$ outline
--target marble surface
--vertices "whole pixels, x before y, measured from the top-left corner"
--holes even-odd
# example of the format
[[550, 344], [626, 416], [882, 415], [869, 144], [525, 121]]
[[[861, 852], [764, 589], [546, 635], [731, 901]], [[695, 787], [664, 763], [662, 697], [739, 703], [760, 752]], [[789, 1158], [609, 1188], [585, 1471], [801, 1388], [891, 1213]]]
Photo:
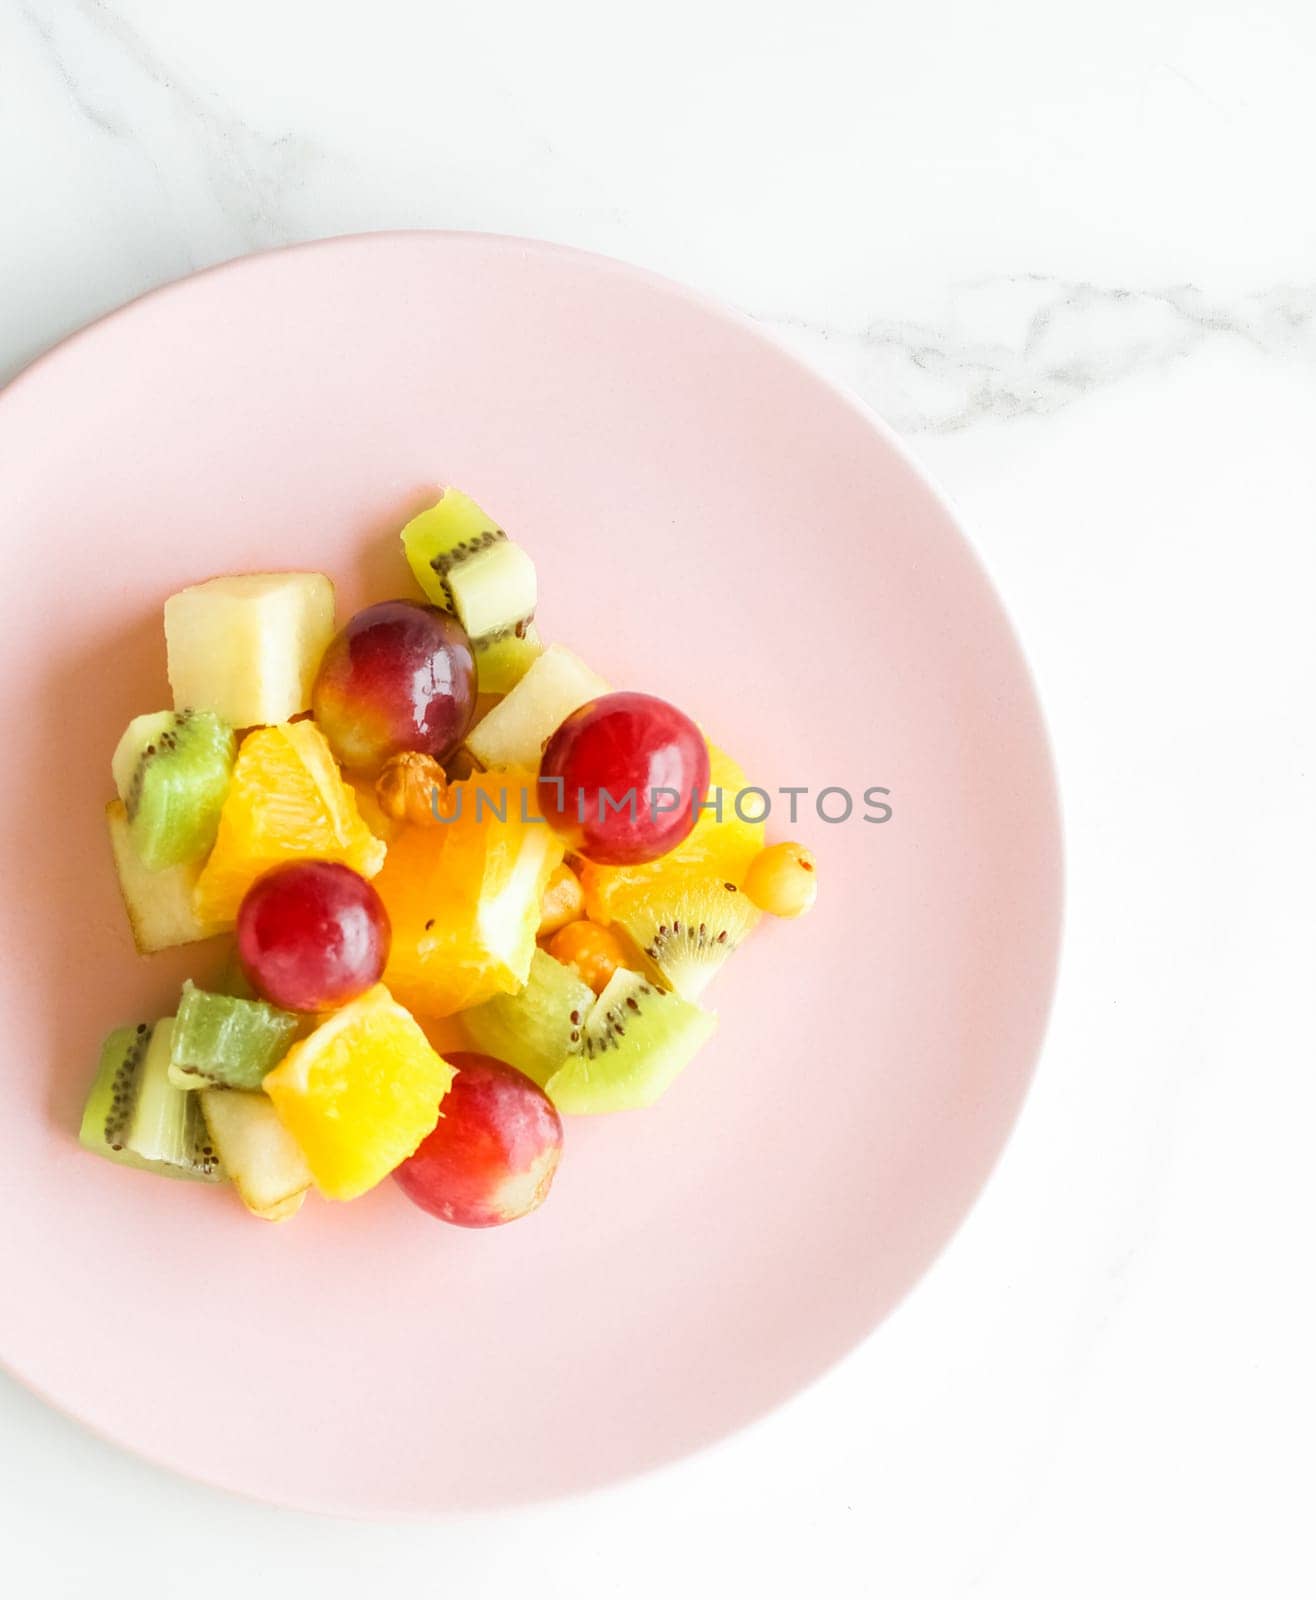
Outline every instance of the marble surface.
[[85, 320], [191, 269], [289, 240], [386, 227], [456, 227], [539, 235], [639, 261], [738, 305], [858, 392], [900, 429], [956, 500], [1024, 638], [1055, 735], [1071, 854], [1067, 948], [1054, 1022], [1033, 1093], [1004, 1160], [967, 1225], [915, 1294], [860, 1351], [773, 1417], [699, 1458], [580, 1502], [404, 1530], [316, 1521], [223, 1498], [129, 1460], [0, 1378], [0, 1561], [17, 1594], [134, 1593], [162, 1571], [186, 1572], [189, 1594], [378, 1593], [402, 1583], [469, 1595], [658, 1596], [683, 1588], [921, 1596], [1310, 1595], [1316, 1582], [1309, 1536], [1316, 1324], [1311, 1279], [1313, 1039], [1316, 450], [1316, 229], [1311, 204], [1316, 18], [1305, 0], [1109, 0], [1096, 13], [1034, 0], [671, 4], [645, 15], [591, 0], [344, 4], [167, 6], [159, 0], [0, 0], [0, 381]]

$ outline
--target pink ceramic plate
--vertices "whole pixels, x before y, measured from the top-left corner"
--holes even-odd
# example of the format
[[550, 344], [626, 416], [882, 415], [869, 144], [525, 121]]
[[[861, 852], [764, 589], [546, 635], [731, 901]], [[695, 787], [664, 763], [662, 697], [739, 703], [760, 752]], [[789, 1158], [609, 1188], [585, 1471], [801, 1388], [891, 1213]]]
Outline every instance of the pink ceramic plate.
[[[152, 295], [62, 345], [0, 397], [0, 523], [6, 547], [2, 684], [9, 817], [4, 924], [3, 1360], [17, 1376], [104, 1435], [196, 1478], [289, 1505], [359, 1514], [420, 1514], [557, 1495], [635, 1472], [722, 1436], [791, 1394], [866, 1335], [922, 1271], [969, 1206], [1012, 1123], [1038, 1047], [1056, 962], [1060, 870], [1055, 792], [1039, 710], [1009, 625], [945, 505], [879, 423], [744, 322], [668, 283], [610, 261], [507, 238], [417, 234], [355, 238], [248, 259]], [[314, 1203], [288, 1227], [259, 1225], [221, 1192], [130, 1173], [80, 1153], [73, 1131], [101, 1036], [110, 1026], [166, 1010], [184, 973], [218, 965], [213, 946], [144, 961], [133, 956], [102, 833], [110, 752], [129, 716], [167, 703], [160, 603], [175, 588], [227, 569], [320, 568], [340, 583], [341, 612], [408, 587], [396, 530], [446, 480], [468, 488], [528, 544], [540, 569], [543, 633], [572, 645], [617, 684], [651, 690], [682, 704], [766, 786], [889, 787], [890, 822], [822, 824], [807, 799], [795, 828], [820, 858], [821, 901], [806, 924], [766, 926], [709, 991], [722, 1023], [712, 1045], [655, 1111], [572, 1123], [552, 1202], [525, 1223], [483, 1234], [446, 1228], [411, 1207], [391, 1183], [351, 1207]]]

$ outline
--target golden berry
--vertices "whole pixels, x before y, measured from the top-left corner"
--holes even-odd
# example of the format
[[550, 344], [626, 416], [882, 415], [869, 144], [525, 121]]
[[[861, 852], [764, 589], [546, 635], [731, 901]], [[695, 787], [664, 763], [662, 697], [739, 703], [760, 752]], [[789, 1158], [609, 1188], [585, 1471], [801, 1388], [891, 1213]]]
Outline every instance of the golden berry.
[[435, 826], [435, 795], [437, 790], [437, 805], [442, 810], [447, 786], [444, 770], [433, 757], [415, 752], [402, 752], [387, 760], [376, 782], [376, 796], [381, 810], [389, 817], [419, 826]]
[[794, 841], [766, 847], [754, 857], [746, 873], [742, 888], [759, 910], [783, 918], [795, 918], [807, 912], [814, 904], [817, 893], [816, 861], [811, 851]]
[[548, 954], [563, 964], [574, 968], [582, 980], [597, 994], [601, 994], [615, 971], [628, 964], [627, 950], [613, 930], [580, 919], [564, 926], [548, 941], [547, 948]]

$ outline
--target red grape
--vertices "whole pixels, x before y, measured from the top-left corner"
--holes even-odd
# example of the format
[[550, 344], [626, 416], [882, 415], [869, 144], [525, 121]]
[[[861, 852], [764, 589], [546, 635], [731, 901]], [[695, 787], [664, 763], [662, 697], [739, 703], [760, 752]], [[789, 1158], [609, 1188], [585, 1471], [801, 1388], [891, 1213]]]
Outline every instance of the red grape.
[[306, 1012], [328, 1010], [346, 1003], [378, 982], [387, 962], [391, 933], [387, 912], [376, 890], [356, 872], [342, 864], [313, 860], [285, 862], [262, 875], [246, 893], [238, 911], [236, 930], [238, 956], [245, 975], [261, 996], [284, 1009]]
[[376, 772], [391, 755], [410, 750], [442, 759], [462, 741], [469, 727], [475, 707], [476, 669], [469, 639], [459, 620], [442, 610], [416, 602], [398, 600], [379, 603], [357, 613], [332, 640], [322, 660], [313, 690], [313, 715], [345, 767], [366, 773]]
[[585, 704], [567, 718], [548, 741], [541, 765], [540, 802], [546, 818], [576, 851], [597, 863], [615, 865], [642, 863], [669, 852], [688, 835], [695, 822], [695, 795], [701, 802], [709, 784], [708, 748], [698, 728], [685, 714], [663, 700], [636, 692], [607, 694]]
[[558, 1113], [542, 1089], [521, 1071], [492, 1057], [458, 1052], [445, 1057], [458, 1073], [442, 1103], [438, 1126], [393, 1174], [406, 1194], [423, 1209], [448, 1222], [467, 1227], [486, 1227], [517, 1219], [535, 1209], [547, 1197], [560, 1157], [563, 1133]]

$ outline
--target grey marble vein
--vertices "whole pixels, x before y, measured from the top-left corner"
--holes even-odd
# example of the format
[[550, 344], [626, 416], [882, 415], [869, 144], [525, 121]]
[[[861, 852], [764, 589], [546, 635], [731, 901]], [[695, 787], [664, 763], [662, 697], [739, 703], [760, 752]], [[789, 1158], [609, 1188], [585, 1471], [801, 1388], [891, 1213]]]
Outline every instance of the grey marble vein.
[[41, 11], [36, 4], [20, 3], [17, 10], [37, 40], [44, 58], [63, 83], [78, 111], [97, 129], [115, 139], [127, 138], [128, 130], [97, 99], [87, 94], [79, 76], [72, 71], [49, 16]]
[[1176, 363], [1213, 339], [1239, 340], [1261, 354], [1298, 360], [1316, 371], [1316, 284], [1284, 284], [1232, 300], [1214, 299], [1191, 284], [1136, 290], [1023, 273], [982, 279], [952, 289], [942, 318], [932, 323], [877, 317], [861, 328], [836, 327], [787, 315], [762, 315], [758, 319], [847, 381], [900, 431], [954, 433], [984, 419], [1050, 414], [1093, 391]]
[[[1093, 392], [1170, 367], [1215, 342], [1234, 341], [1265, 357], [1316, 366], [1316, 284], [1298, 281], [1226, 298], [1190, 284], [1132, 288], [1023, 272], [979, 278], [950, 288], [936, 307], [915, 320], [883, 307], [883, 288], [872, 288], [873, 317], [857, 324], [764, 312], [759, 319], [855, 389], [897, 428], [907, 433], [952, 433], [983, 422], [1052, 414]], [[159, 235], [169, 246], [163, 277], [228, 256], [361, 225], [431, 225], [452, 220], [436, 212], [434, 197], [377, 206], [362, 203], [360, 176], [351, 154], [285, 126], [260, 127], [164, 52], [151, 36], [105, 0], [20, 0], [14, 12], [29, 29], [35, 54], [59, 80], [85, 141], [100, 141], [102, 182], [144, 177], [148, 208], [158, 195]], [[560, 152], [548, 131], [520, 122], [528, 169], [565, 173], [595, 221], [621, 219], [605, 185]], [[509, 119], [521, 118], [515, 97], [497, 91]], [[519, 213], [512, 207], [496, 223], [515, 232]]]
[[216, 207], [237, 249], [256, 249], [278, 244], [304, 231], [291, 203], [321, 152], [312, 141], [284, 130], [262, 132], [235, 115], [214, 92], [171, 67], [151, 42], [120, 13], [100, 0], [77, 0], [56, 6], [37, 0], [24, 0], [20, 10], [47, 61], [65, 85], [72, 105], [101, 134], [123, 143], [132, 156], [151, 166], [170, 204], [190, 203], [197, 180]]

